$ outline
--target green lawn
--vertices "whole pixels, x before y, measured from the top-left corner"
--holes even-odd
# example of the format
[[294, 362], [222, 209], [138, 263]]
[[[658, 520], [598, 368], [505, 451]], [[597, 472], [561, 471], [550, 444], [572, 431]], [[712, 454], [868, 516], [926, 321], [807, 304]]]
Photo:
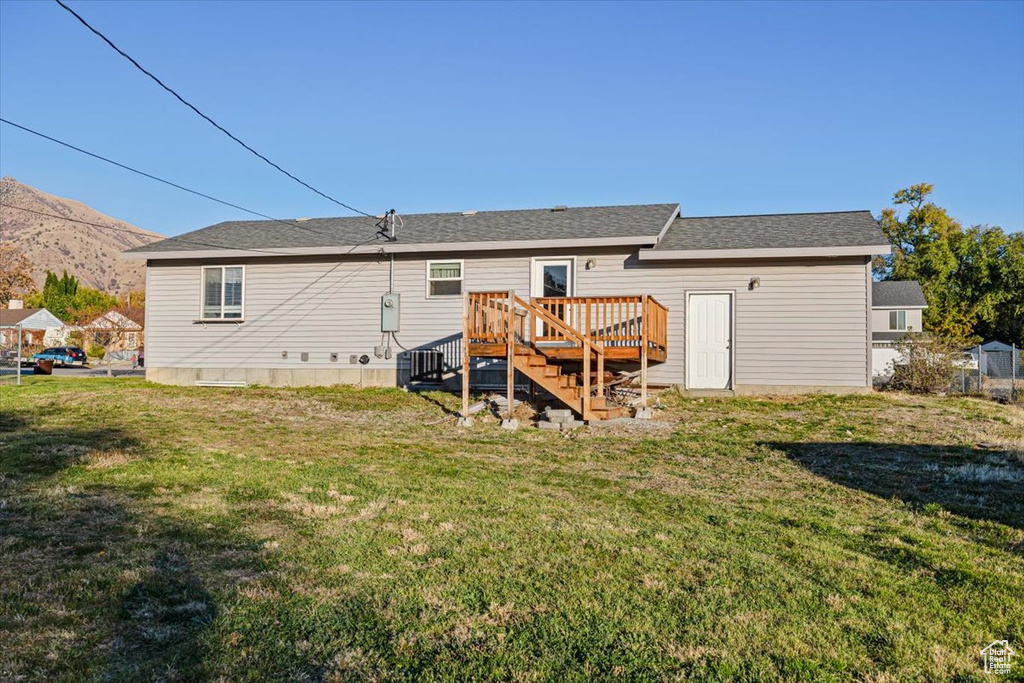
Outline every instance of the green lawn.
[[509, 434], [489, 418], [464, 431], [445, 412], [458, 406], [455, 396], [341, 388], [293, 390], [159, 387], [136, 380], [31, 378], [25, 387], [0, 387], [0, 680], [586, 680], [987, 680], [977, 652], [994, 639], [1007, 639], [1020, 655], [1011, 678], [1024, 681], [1024, 410], [971, 399], [885, 396], [688, 400], [667, 393], [653, 423], [558, 434], [527, 428]]

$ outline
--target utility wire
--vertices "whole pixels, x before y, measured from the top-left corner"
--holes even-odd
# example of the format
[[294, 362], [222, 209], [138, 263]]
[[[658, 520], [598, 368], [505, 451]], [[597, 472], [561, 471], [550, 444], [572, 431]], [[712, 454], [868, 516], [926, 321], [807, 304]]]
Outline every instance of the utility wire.
[[[70, 222], [82, 224], [104, 229], [130, 233], [139, 236], [143, 233], [136, 229], [124, 228], [71, 218], [52, 213], [44, 212], [1, 202], [0, 207], [9, 208]], [[177, 236], [163, 239], [172, 239], [179, 242], [220, 249], [234, 250], [248, 252], [255, 252], [285, 256], [296, 256], [295, 252], [288, 252], [213, 243], [197, 240], [193, 238], [184, 236]], [[370, 238], [351, 247], [346, 253], [350, 253], [360, 246], [364, 245], [370, 241], [379, 238], [375, 235]], [[202, 257], [201, 251], [196, 257]]]
[[353, 212], [371, 218], [377, 217], [355, 208], [323, 192], [290, 173], [244, 142], [208, 116], [149, 71], [143, 67], [133, 58], [121, 49], [102, 33], [91, 25], [82, 17], [61, 0], [55, 0], [60, 6], [72, 15], [81, 23], [139, 70], [195, 113], [254, 155], [291, 179], [326, 199]]
[[[82, 224], [104, 229], [129, 233], [138, 236], [146, 236], [137, 230], [102, 224], [58, 215], [0, 202], [0, 207], [8, 208], [65, 221]], [[173, 239], [197, 245], [222, 249], [239, 249], [238, 247], [201, 241], [185, 237], [178, 237]], [[244, 251], [254, 251], [277, 255], [286, 255], [293, 256], [293, 253], [258, 249], [245, 248]]]
[[285, 225], [291, 228], [300, 228], [324, 236], [330, 236], [325, 233], [321, 233], [296, 222], [279, 219], [273, 217], [212, 196], [207, 194], [181, 185], [81, 148], [1, 117], [1, 122], [78, 152], [169, 186], [241, 211]]
[[[279, 219], [238, 205], [181, 185], [81, 148], [1, 117], [1, 122], [78, 152], [161, 183], [192, 194], [253, 215], [293, 228], [297, 228], [319, 236], [334, 239], [336, 235], [316, 230], [297, 221]], [[377, 224], [379, 232], [373, 235], [373, 239], [385, 235], [380, 231], [387, 214]], [[358, 244], [365, 244], [370, 239]]]

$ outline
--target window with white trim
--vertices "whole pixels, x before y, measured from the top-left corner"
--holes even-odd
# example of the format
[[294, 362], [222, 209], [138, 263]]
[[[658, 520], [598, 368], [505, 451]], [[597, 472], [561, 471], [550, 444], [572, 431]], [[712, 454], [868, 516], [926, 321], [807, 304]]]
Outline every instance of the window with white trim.
[[458, 296], [462, 295], [463, 275], [463, 260], [450, 260], [448, 261], [427, 261], [427, 293], [428, 297], [445, 296]]
[[889, 312], [889, 330], [896, 331], [906, 331], [906, 310], [893, 310]]
[[203, 289], [202, 294], [202, 320], [242, 320], [243, 314], [244, 266], [216, 266], [202, 268]]

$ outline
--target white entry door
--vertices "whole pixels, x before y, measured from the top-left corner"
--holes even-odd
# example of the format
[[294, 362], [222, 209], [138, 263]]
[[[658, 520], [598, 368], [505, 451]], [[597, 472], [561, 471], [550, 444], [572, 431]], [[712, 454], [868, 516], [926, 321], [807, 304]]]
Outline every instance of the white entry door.
[[[574, 297], [575, 273], [575, 259], [568, 259], [537, 259], [533, 261], [533, 271], [531, 281], [531, 298], [556, 297]], [[551, 306], [550, 312], [568, 323], [568, 312], [564, 306]], [[545, 327], [542, 321], [538, 320], [535, 334], [540, 337], [545, 335]]]
[[727, 293], [693, 293], [688, 296], [687, 321], [687, 387], [693, 389], [730, 389], [732, 377], [731, 349], [732, 309], [732, 295]]

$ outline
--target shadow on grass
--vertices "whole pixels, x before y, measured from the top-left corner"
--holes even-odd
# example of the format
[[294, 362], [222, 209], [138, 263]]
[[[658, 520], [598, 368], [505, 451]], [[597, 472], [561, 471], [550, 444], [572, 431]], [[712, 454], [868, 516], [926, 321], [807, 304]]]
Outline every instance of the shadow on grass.
[[[151, 512], [139, 499], [147, 493], [98, 484], [75, 485], [61, 474], [75, 465], [113, 467], [147, 455], [145, 445], [118, 428], [46, 428], [3, 414], [4, 431], [0, 437], [0, 598], [0, 613], [14, 616], [12, 623], [0, 618], [0, 670], [42, 679], [149, 680], [202, 680], [207, 652], [204, 634], [218, 612], [214, 595], [228, 595], [235, 586], [230, 576], [255, 576], [264, 570], [256, 544], [233, 532], [229, 525], [192, 524]], [[201, 575], [215, 579], [220, 592], [205, 585]], [[112, 465], [92, 460], [94, 455], [115, 460]], [[70, 634], [55, 640], [53, 633]]]
[[125, 593], [122, 599], [115, 628], [115, 639], [105, 677], [110, 680], [167, 680], [169, 673], [179, 680], [195, 680], [201, 677], [205, 646], [200, 636], [217, 614], [214, 600], [193, 569], [182, 548], [172, 544], [158, 552], [145, 576]]
[[812, 443], [774, 442], [763, 444], [782, 452], [808, 470], [843, 486], [917, 505], [937, 505], [953, 513], [981, 521], [993, 521], [1024, 530], [1024, 464], [1016, 454], [1004, 451], [936, 445], [914, 445], [890, 443]]
[[[452, 417], [456, 417], [460, 415], [461, 405], [459, 410], [450, 409], [435, 397], [427, 393], [428, 390], [414, 390], [412, 393], [418, 397], [438, 408], [442, 411], [445, 416]], [[435, 391], [434, 388], [428, 391]]]

